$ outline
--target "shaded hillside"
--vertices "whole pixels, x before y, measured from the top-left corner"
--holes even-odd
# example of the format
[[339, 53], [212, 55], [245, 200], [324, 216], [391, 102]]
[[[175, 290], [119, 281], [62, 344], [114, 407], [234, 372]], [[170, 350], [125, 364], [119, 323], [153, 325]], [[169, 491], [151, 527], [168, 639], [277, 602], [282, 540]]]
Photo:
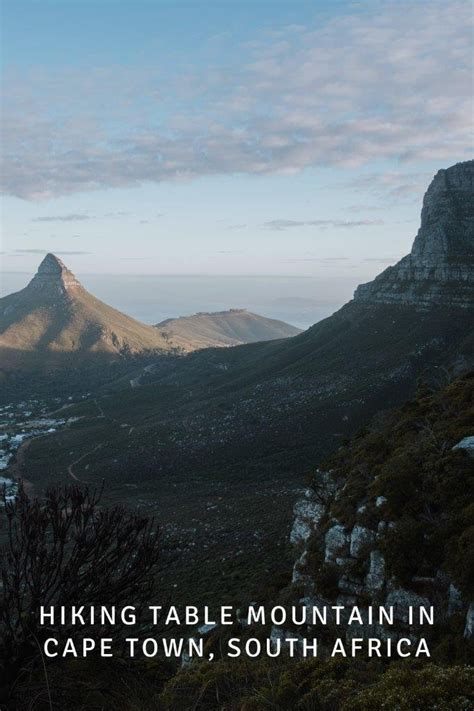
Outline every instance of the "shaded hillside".
[[[22, 371], [26, 371], [30, 380], [23, 383], [29, 391], [37, 385], [38, 377], [53, 370], [60, 383], [76, 389], [75, 375], [71, 376], [71, 367], [83, 371], [78, 380], [88, 390], [101, 381], [110, 382], [110, 362], [130, 361], [128, 370], [132, 371], [139, 365], [132, 360], [140, 356], [146, 359], [143, 365], [147, 365], [150, 355], [188, 352], [197, 349], [276, 339], [296, 335], [300, 330], [283, 322], [269, 319], [238, 309], [212, 314], [198, 314], [188, 317], [166, 320], [155, 327], [141, 323], [111, 307], [90, 294], [56, 256], [48, 254], [41, 263], [35, 276], [23, 290], [0, 299], [0, 373], [9, 374], [8, 381], [10, 386], [14, 374], [13, 393], [22, 383]], [[127, 372], [127, 365], [122, 364], [119, 370]], [[105, 368], [103, 375], [96, 370]]]
[[[459, 373], [474, 363], [474, 300], [466, 300], [465, 280], [457, 282], [451, 275], [448, 281], [453, 297], [451, 306], [426, 298], [393, 303], [367, 297], [350, 302], [332, 316], [291, 339], [196, 352], [184, 358], [163, 358], [140, 379], [141, 387], [97, 398], [105, 417], [98, 418], [96, 406], [72, 408], [70, 413], [83, 417], [78, 426], [42, 442], [34, 441], [25, 456], [25, 476], [38, 486], [66, 477], [69, 461], [95, 450], [77, 469], [76, 475], [93, 484], [105, 477], [111, 497], [144, 504], [168, 522], [181, 541], [200, 536], [209, 538], [205, 552], [196, 547], [185, 563], [189, 584], [198, 571], [203, 594], [214, 590], [215, 566], [211, 559], [223, 558], [221, 579], [227, 592], [239, 588], [253, 595], [257, 579], [286, 567], [282, 555], [293, 497], [316, 460], [336, 449], [344, 438], [354, 433], [378, 410], [402, 403], [412, 392], [418, 377], [435, 379], [447, 368]], [[458, 266], [472, 245], [473, 234], [465, 232], [462, 249], [444, 228], [442, 210], [439, 223], [451, 261], [459, 250]], [[232, 571], [240, 555], [242, 574], [236, 577]], [[432, 275], [432, 281], [444, 280], [446, 269]], [[462, 164], [461, 174], [473, 170], [473, 163]], [[472, 262], [467, 258], [463, 274], [471, 274]], [[252, 581], [243, 573], [250, 568], [255, 573]], [[253, 535], [256, 520], [260, 530], [258, 540]], [[462, 303], [456, 303], [455, 293], [463, 293]], [[455, 165], [448, 173], [461, 170]]]
[[254, 314], [243, 309], [232, 309], [227, 311], [211, 313], [198, 313], [191, 316], [168, 319], [156, 325], [161, 334], [172, 344], [184, 350], [192, 350], [211, 347], [230, 346], [261, 341], [266, 341], [289, 337], [299, 334], [301, 330], [282, 321], [268, 318]]
[[[305, 497], [296, 503], [291, 539], [299, 551], [291, 585], [277, 592], [274, 585], [284, 579], [267, 574], [256, 601], [262, 604], [311, 609], [311, 605], [357, 606], [364, 616], [366, 604], [394, 606], [396, 624], [383, 632], [379, 625], [347, 625], [344, 611], [342, 625], [265, 627], [241, 624], [204, 631], [206, 654], [213, 653], [214, 662], [199, 661], [187, 666], [159, 658], [152, 660], [69, 660], [48, 666], [52, 698], [68, 708], [80, 710], [93, 694], [96, 703], [128, 711], [154, 706], [172, 711], [189, 707], [232, 710], [270, 708], [285, 710], [378, 711], [382, 708], [427, 711], [437, 708], [449, 711], [471, 710], [473, 697], [472, 636], [474, 632], [474, 605], [469, 606], [474, 574], [473, 502], [474, 470], [469, 453], [474, 449], [474, 379], [472, 374], [459, 378], [438, 391], [420, 384], [415, 397], [398, 410], [381, 413], [325, 463], [330, 473], [318, 471]], [[336, 638], [353, 637], [396, 641], [400, 637], [416, 640], [422, 628], [406, 624], [407, 606], [435, 604], [435, 626], [422, 627], [432, 657], [400, 660], [394, 651], [392, 657], [368, 658], [365, 646], [355, 659], [328, 658]], [[318, 639], [318, 658], [236, 659], [225, 659], [228, 637], [281, 639], [295, 636]], [[30, 697], [42, 693], [44, 669], [39, 665], [14, 687], [15, 709], [29, 708]], [[221, 588], [226, 565], [219, 558], [211, 585]], [[233, 560], [234, 582], [250, 562]], [[213, 521], [217, 496], [205, 516]], [[197, 583], [206, 572], [206, 565], [192, 586], [194, 603]], [[200, 541], [210, 558], [209, 536]], [[179, 599], [180, 591], [173, 587], [173, 601]], [[173, 568], [166, 573], [177, 581]]]

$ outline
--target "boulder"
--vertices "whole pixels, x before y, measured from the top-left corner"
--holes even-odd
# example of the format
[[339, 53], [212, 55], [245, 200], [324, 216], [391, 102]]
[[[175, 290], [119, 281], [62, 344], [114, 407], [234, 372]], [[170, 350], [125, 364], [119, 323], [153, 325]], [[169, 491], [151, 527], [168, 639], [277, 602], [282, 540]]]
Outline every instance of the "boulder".
[[366, 586], [370, 592], [375, 593], [379, 591], [383, 588], [385, 581], [385, 558], [379, 550], [373, 550], [370, 554], [370, 566], [369, 571], [366, 577]]
[[470, 457], [474, 457], [474, 436], [466, 436], [451, 449], [456, 450], [464, 450]]
[[[428, 609], [430, 606], [430, 601], [425, 597], [420, 596], [413, 592], [400, 588], [394, 588], [388, 593], [384, 607], [394, 607], [394, 618], [405, 623], [409, 623], [409, 608], [415, 608], [424, 607]], [[417, 619], [418, 615], [415, 613], [414, 617]]]
[[467, 639], [471, 639], [474, 635], [474, 602], [471, 602], [468, 609], [466, 616], [466, 620], [464, 632], [464, 637]]
[[367, 528], [357, 525], [352, 530], [350, 541], [350, 555], [353, 557], [358, 558], [366, 552], [367, 547], [373, 543], [375, 539], [375, 533]]
[[290, 534], [290, 542], [294, 545], [305, 543], [309, 538], [312, 532], [316, 527], [322, 515], [324, 509], [323, 506], [307, 498], [296, 502], [294, 509], [294, 519], [292, 528]]
[[325, 562], [333, 561], [339, 557], [343, 557], [349, 553], [349, 537], [345, 529], [342, 525], [337, 524], [331, 527], [327, 532], [325, 536]]

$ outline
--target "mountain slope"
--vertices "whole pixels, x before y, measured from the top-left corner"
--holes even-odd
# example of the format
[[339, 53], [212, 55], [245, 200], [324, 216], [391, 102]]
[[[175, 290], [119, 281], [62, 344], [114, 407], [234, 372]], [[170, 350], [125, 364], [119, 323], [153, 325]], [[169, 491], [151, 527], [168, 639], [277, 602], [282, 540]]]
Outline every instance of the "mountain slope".
[[186, 350], [192, 350], [209, 347], [230, 346], [261, 341], [266, 341], [289, 337], [299, 334], [301, 330], [282, 321], [268, 318], [254, 314], [243, 309], [232, 309], [227, 311], [211, 313], [198, 313], [191, 316], [168, 319], [159, 323], [155, 326], [165, 338], [169, 339], [170, 343]]
[[[423, 223], [420, 237], [429, 245], [440, 234], [448, 249], [437, 257], [439, 266], [430, 277], [432, 287], [419, 298], [409, 277], [400, 289], [407, 296], [395, 303], [366, 287], [363, 299], [358, 296], [330, 317], [293, 338], [193, 353], [185, 358], [162, 358], [142, 381], [142, 387], [98, 399], [106, 417], [97, 420], [96, 408], [71, 410], [71, 414], [84, 415], [80, 430], [70, 430], [50, 439], [47, 444], [35, 440], [25, 456], [25, 477], [40, 485], [64, 478], [72, 450], [75, 459], [101, 445], [76, 473], [90, 483], [98, 483], [105, 476], [109, 493], [115, 498], [142, 501], [145, 496], [161, 520], [175, 527], [178, 536], [190, 536], [183, 522], [195, 519], [209, 559], [221, 560], [227, 593], [236, 583], [232, 575], [233, 549], [245, 551], [246, 570], [253, 570], [252, 580], [241, 577], [237, 583], [254, 595], [255, 581], [268, 576], [268, 569], [280, 571], [293, 495], [314, 463], [335, 449], [379, 410], [399, 404], [409, 396], [419, 378], [435, 379], [448, 368], [458, 372], [474, 365], [474, 298], [468, 287], [472, 273], [472, 230], [445, 229], [445, 215], [451, 204], [443, 199], [437, 210], [439, 226], [427, 232]], [[214, 589], [215, 568], [201, 559], [196, 545], [194, 558], [186, 560], [189, 585], [197, 576], [204, 600]], [[474, 170], [473, 161], [447, 169], [449, 184], [462, 186], [450, 196], [456, 201]], [[206, 528], [208, 511], [204, 503], [213, 502], [214, 537], [212, 541]], [[474, 220], [473, 203], [468, 202], [459, 214], [462, 222]], [[132, 434], [125, 438], [116, 423], [130, 425]], [[455, 261], [465, 278], [449, 268]], [[435, 291], [442, 284], [443, 294], [441, 304]], [[410, 256], [415, 266], [419, 264], [416, 249]], [[256, 519], [260, 533], [257, 541], [253, 535]], [[126, 487], [132, 478], [138, 491]], [[56, 447], [53, 465], [50, 454], [50, 447]]]
[[[358, 605], [366, 614], [368, 605], [382, 604], [388, 610], [393, 605], [398, 626], [416, 638], [428, 632], [431, 643], [445, 649], [454, 642], [453, 633], [457, 636], [457, 652], [462, 654], [463, 637], [473, 639], [474, 543], [473, 509], [474, 487], [473, 449], [474, 445], [474, 375], [472, 371], [436, 390], [421, 384], [413, 398], [398, 409], [380, 413], [350, 441], [340, 448], [315, 474], [304, 496], [295, 506], [295, 518], [290, 539], [297, 548], [297, 559], [294, 567], [292, 596], [297, 600], [303, 595], [318, 605]], [[407, 625], [409, 605], [434, 605], [436, 630], [420, 630], [417, 624]], [[374, 626], [370, 630], [380, 637], [381, 627]]]
[[116, 356], [147, 351], [167, 351], [170, 347], [162, 336], [153, 327], [145, 325], [107, 305], [86, 291], [75, 277], [55, 255], [49, 253], [41, 263], [35, 276], [23, 290], [0, 299], [0, 352], [2, 367], [6, 369], [24, 366], [40, 368], [52, 367], [95, 355]]
[[23, 290], [0, 299], [0, 367], [6, 371], [24, 368], [39, 371], [74, 365], [97, 364], [125, 356], [170, 352], [178, 349], [186, 351], [213, 346], [225, 346], [291, 336], [301, 332], [295, 327], [240, 310], [234, 310], [213, 314], [199, 314], [189, 317], [164, 321], [155, 327], [141, 323], [109, 306], [89, 293], [56, 255], [48, 254], [41, 263], [35, 276]]

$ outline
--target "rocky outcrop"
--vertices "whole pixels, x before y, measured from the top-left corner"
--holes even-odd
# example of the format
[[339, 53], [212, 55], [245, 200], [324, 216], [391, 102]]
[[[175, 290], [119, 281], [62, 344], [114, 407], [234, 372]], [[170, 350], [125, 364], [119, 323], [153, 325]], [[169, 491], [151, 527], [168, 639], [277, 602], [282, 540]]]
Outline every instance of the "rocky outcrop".
[[[349, 525], [333, 517], [333, 505], [344, 496], [345, 484], [341, 479], [336, 486], [329, 473], [317, 471], [314, 488], [305, 490], [304, 498], [297, 502], [294, 508], [295, 517], [290, 539], [297, 549], [299, 554], [294, 565], [292, 583], [300, 604], [321, 607], [337, 604], [344, 607], [343, 622], [347, 620], [351, 606], [357, 606], [363, 619], [368, 618], [370, 610], [379, 606], [392, 611], [395, 626], [367, 624], [352, 626], [346, 630], [346, 639], [375, 635], [381, 639], [397, 639], [401, 634], [417, 640], [420, 627], [419, 608], [428, 611], [433, 607], [436, 623], [446, 623], [447, 619], [455, 615], [465, 618], [464, 638], [471, 638], [474, 634], [474, 604], [464, 598], [448, 574], [440, 569], [431, 571], [430, 575], [420, 574], [413, 576], [406, 587], [388, 571], [383, 548], [388, 534], [397, 536], [397, 522], [384, 519], [386, 500], [384, 496], [365, 497], [357, 503], [354, 523]], [[323, 504], [321, 486], [325, 487], [326, 497]], [[328, 590], [328, 578], [332, 589]]]
[[341, 558], [347, 555], [349, 551], [349, 536], [344, 527], [338, 524], [336, 524], [328, 530], [325, 536], [325, 561], [327, 562]]
[[42, 299], [67, 295], [71, 297], [78, 291], [84, 291], [82, 286], [75, 276], [55, 254], [48, 253], [39, 266], [37, 272], [26, 289], [31, 293], [37, 292], [38, 298]]
[[471, 639], [474, 635], [474, 602], [471, 602], [466, 615], [466, 621], [464, 633], [464, 637], [467, 639]]
[[294, 516], [292, 529], [290, 535], [290, 542], [294, 545], [306, 542], [317, 525], [325, 507], [311, 499], [311, 491], [307, 490], [303, 499], [297, 502], [294, 508]]
[[410, 253], [394, 266], [388, 268], [373, 281], [359, 286], [353, 298], [357, 302], [376, 303], [409, 304], [424, 308], [434, 305], [455, 306], [474, 309], [474, 160], [454, 165], [447, 169], [438, 171], [425, 194], [421, 216], [421, 225]]
[[474, 435], [465, 437], [453, 447], [453, 450], [464, 450], [470, 457], [474, 457]]

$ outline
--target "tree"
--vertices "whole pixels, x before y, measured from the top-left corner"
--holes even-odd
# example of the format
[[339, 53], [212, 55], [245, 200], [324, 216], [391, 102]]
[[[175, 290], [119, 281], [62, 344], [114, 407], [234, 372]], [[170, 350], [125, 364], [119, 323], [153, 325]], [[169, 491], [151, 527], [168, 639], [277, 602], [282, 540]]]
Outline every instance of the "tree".
[[[55, 487], [47, 489], [44, 499], [30, 498], [22, 485], [15, 500], [8, 502], [4, 493], [4, 507], [1, 515], [3, 548], [0, 559], [0, 666], [7, 677], [13, 681], [26, 663], [36, 656], [42, 641], [52, 634], [39, 625], [39, 606], [103, 605], [119, 607], [132, 604], [139, 611], [150, 602], [161, 560], [161, 547], [159, 533], [153, 520], [139, 516], [120, 506], [104, 507], [100, 504], [102, 491], [92, 493], [86, 488], [73, 485], [63, 489]], [[74, 635], [74, 629], [66, 626], [60, 630], [66, 636]], [[87, 633], [87, 627], [81, 626], [80, 635]]]

